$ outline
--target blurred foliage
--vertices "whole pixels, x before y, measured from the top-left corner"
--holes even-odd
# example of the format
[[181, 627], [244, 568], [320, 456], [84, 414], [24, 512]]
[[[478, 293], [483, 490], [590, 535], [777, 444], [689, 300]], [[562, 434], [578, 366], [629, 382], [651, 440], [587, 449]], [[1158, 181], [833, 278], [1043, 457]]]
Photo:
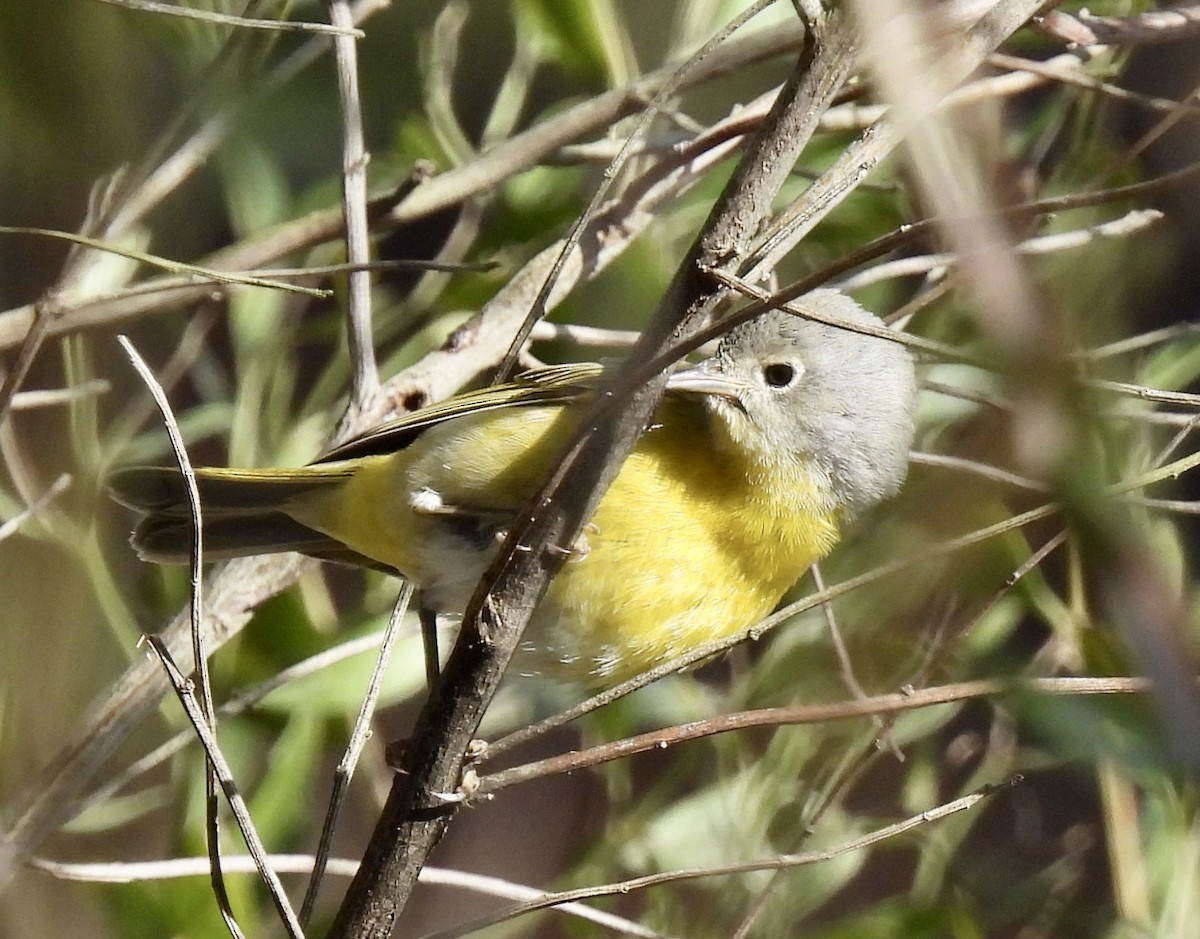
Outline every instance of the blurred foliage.
[[[822, 938], [1200, 936], [1200, 823], [1194, 782], [1165, 743], [1163, 710], [1148, 699], [1063, 697], [1013, 692], [886, 717], [732, 733], [515, 789], [460, 815], [436, 863], [561, 888], [655, 872], [827, 849], [1019, 773], [1025, 780], [973, 809], [872, 847], [794, 869], [693, 880], [596, 904], [674, 936], [795, 935]], [[0, 6], [0, 223], [77, 230], [92, 204], [171, 152], [159, 145], [228, 119], [231, 133], [167, 199], [118, 239], [122, 245], [189, 261], [338, 201], [341, 119], [328, 49], [295, 72], [280, 71], [312, 38], [218, 27], [81, 0]], [[0, 802], [14, 798], [133, 655], [138, 634], [157, 629], [187, 601], [186, 572], [139, 565], [124, 542], [130, 519], [105, 498], [102, 479], [114, 465], [171, 458], [155, 414], [106, 327], [45, 343], [24, 386], [33, 390], [108, 382], [108, 393], [15, 414], [1, 433], [0, 514], [10, 518], [66, 471], [71, 488], [0, 542]], [[869, 694], [983, 678], [1131, 674], [1137, 667], [1123, 639], [1095, 617], [1083, 590], [1079, 547], [1070, 541], [1013, 586], [1010, 576], [1062, 527], [1054, 519], [945, 555], [938, 545], [1041, 503], [1043, 494], [939, 467], [915, 465], [903, 496], [860, 522], [823, 568], [831, 584], [899, 558], [925, 559], [832, 605], [856, 681]], [[470, 162], [481, 148], [694, 50], [745, 4], [723, 0], [513, 0], [506, 4], [409, 0], [373, 14], [359, 50], [373, 193], [396, 189], [426, 160], [437, 171]], [[343, 409], [349, 376], [340, 293], [327, 300], [249, 289], [186, 309], [166, 308], [121, 325], [158, 371], [175, 373], [171, 400], [196, 463], [297, 464], [318, 453]], [[392, 372], [421, 359], [574, 221], [602, 176], [606, 162], [561, 156], [524, 170], [476, 200], [380, 238], [381, 257], [430, 258], [457, 232], [461, 260], [492, 262], [485, 272], [380, 275], [374, 293], [379, 360]], [[312, 852], [331, 779], [371, 665], [363, 652], [284, 686], [221, 728], [221, 740], [266, 842], [275, 852]], [[660, 682], [519, 754], [524, 759], [740, 709], [852, 698], [824, 613], [816, 609], [702, 669]], [[1167, 290], [1193, 251], [1172, 219], [1149, 232], [1028, 259], [1030, 280], [1087, 349], [1196, 316]], [[1127, 157], [1123, 106], [1085, 88], [1051, 83], [1005, 105], [1005, 159], [1037, 198], [1137, 180], [1143, 167]], [[222, 700], [325, 648], [381, 629], [397, 587], [378, 574], [326, 569], [261, 608], [250, 627], [215, 656], [213, 681]], [[22, 870], [0, 917], [3, 935], [224, 936], [206, 877], [85, 887]], [[43, 849], [48, 858], [123, 861], [204, 854], [202, 761], [194, 745], [120, 795], [89, 810]], [[733, 165], [729, 160], [659, 216], [618, 261], [552, 312], [556, 321], [629, 329], [643, 325]], [[998, 400], [1012, 392], [1001, 378], [969, 365], [926, 361], [918, 449], [1012, 467]], [[899, 157], [879, 168], [779, 269], [782, 281], [813, 272], [921, 213]], [[381, 742], [403, 738], [422, 694], [419, 639], [410, 623], [384, 687], [384, 711], [358, 777], [337, 854], [354, 857], [389, 782]], [[1110, 482], [1142, 473], [1181, 424], [1154, 424], [1152, 403], [1099, 397], [1083, 433], [1097, 473]], [[1193, 388], [1200, 373], [1200, 342], [1188, 331], [1066, 370], [1170, 390]], [[34, 301], [54, 284], [67, 251], [61, 242], [0, 235], [0, 310]], [[1188, 601], [1196, 532], [1177, 513], [1141, 506], [1129, 515], [1153, 560]], [[711, 121], [781, 80], [788, 65], [774, 61], [682, 94], [676, 121]], [[962, 290], [917, 315], [911, 331], [985, 358], [991, 349]], [[493, 737], [575, 700], [578, 691], [514, 677], [483, 730]], [[406, 936], [476, 915], [501, 901], [430, 887], [410, 910]], [[233, 906], [248, 936], [278, 933], [264, 890], [241, 875], [229, 877]], [[816, 137], [780, 202], [794, 198], [853, 138], [833, 130]], [[608, 930], [543, 912], [484, 935], [599, 936]], [[1128, 201], [1061, 212], [1030, 225], [1029, 236], [1079, 229], [1140, 205]], [[113, 765], [121, 766], [185, 724], [171, 699]], [[920, 292], [919, 276], [874, 284], [858, 294], [873, 309], [893, 310]], [[107, 257], [91, 268], [84, 290], [97, 295], [127, 285], [134, 265]], [[1106, 53], [1087, 65], [1089, 77], [1119, 82], [1126, 58]], [[322, 5], [257, 5], [257, 14], [321, 20]], [[337, 263], [342, 247], [327, 243], [286, 260], [295, 266]], [[547, 360], [609, 355], [559, 342], [534, 347]], [[1010, 48], [1042, 57], [1058, 50], [1047, 38], [1023, 33]], [[324, 889], [313, 935], [329, 924], [343, 881]], [[1190, 498], [1183, 482], [1153, 496]], [[914, 254], [940, 247], [931, 239], [904, 248]], [[762, 22], [793, 15], [782, 2]], [[1114, 1], [1093, 12], [1129, 13]], [[951, 398], [937, 383], [972, 393]]]

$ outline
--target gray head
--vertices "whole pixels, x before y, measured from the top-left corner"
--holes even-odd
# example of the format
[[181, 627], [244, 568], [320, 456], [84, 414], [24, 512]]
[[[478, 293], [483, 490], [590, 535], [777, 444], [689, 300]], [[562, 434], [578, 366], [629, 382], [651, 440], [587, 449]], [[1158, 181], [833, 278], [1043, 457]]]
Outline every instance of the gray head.
[[[912, 413], [916, 389], [912, 357], [902, 345], [773, 310], [731, 330], [713, 358], [673, 377], [672, 386], [710, 393], [705, 398], [735, 444], [770, 461], [812, 459], [829, 476], [839, 503], [850, 516], [897, 491], [904, 479], [914, 430]], [[799, 299], [797, 305], [840, 320], [879, 327], [882, 322], [846, 295], [821, 289]]]

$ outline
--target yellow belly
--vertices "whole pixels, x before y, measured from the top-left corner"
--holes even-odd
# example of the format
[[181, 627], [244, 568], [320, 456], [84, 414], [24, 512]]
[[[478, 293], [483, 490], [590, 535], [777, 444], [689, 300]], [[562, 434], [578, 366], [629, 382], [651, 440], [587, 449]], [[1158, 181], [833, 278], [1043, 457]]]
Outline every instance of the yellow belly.
[[666, 427], [647, 433], [605, 496], [585, 534], [587, 553], [579, 560], [567, 563], [553, 581], [533, 620], [530, 639], [539, 659], [558, 663], [581, 679], [611, 683], [677, 657], [705, 643], [739, 633], [769, 613], [810, 564], [832, 547], [837, 537], [837, 518], [818, 479], [806, 473], [749, 476], [739, 464], [707, 442], [680, 447]]
[[[583, 555], [567, 562], [551, 584], [525, 637], [539, 664], [589, 682], [613, 682], [675, 657], [699, 645], [743, 630], [768, 613], [806, 568], [832, 547], [838, 535], [838, 513], [823, 477], [804, 459], [766, 467], [749, 465], [710, 432], [706, 413], [692, 401], [669, 400], [620, 472], [584, 533]], [[431, 606], [446, 612], [460, 612], [494, 551], [495, 527], [428, 511], [429, 492], [447, 508], [510, 511], [522, 505], [539, 486], [573, 426], [575, 412], [555, 407], [507, 409], [461, 418], [427, 431], [407, 449], [385, 457], [364, 458], [349, 483], [294, 510], [296, 518], [337, 538], [356, 551], [397, 568], [421, 585]]]

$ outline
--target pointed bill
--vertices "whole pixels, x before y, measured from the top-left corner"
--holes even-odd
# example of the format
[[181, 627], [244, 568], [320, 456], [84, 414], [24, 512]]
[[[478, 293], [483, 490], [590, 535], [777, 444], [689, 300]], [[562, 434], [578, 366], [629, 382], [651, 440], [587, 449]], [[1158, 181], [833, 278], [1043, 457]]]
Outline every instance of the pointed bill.
[[668, 379], [667, 390], [699, 394], [713, 395], [741, 403], [741, 395], [747, 388], [743, 382], [734, 379], [723, 372], [718, 360], [710, 358], [691, 367], [674, 372]]

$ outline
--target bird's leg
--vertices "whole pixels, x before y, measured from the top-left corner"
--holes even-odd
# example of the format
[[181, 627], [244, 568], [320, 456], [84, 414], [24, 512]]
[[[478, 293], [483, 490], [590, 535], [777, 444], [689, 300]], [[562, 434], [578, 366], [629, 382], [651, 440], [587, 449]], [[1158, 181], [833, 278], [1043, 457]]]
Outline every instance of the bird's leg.
[[427, 691], [429, 695], [433, 694], [440, 680], [440, 660], [437, 631], [437, 615], [435, 611], [422, 604], [419, 608], [418, 613], [423, 644], [425, 672], [427, 685]]
[[593, 523], [589, 522], [584, 527], [568, 548], [558, 545], [551, 545], [546, 549], [552, 554], [565, 557], [567, 563], [579, 563], [586, 559], [591, 549], [590, 543], [587, 537], [589, 533], [598, 534], [600, 529]]
[[464, 761], [459, 785], [452, 792], [431, 792], [430, 795], [436, 800], [444, 804], [455, 804], [470, 805], [478, 792], [480, 781], [476, 766], [486, 756], [489, 746], [486, 740], [476, 738], [470, 741], [464, 755]]

